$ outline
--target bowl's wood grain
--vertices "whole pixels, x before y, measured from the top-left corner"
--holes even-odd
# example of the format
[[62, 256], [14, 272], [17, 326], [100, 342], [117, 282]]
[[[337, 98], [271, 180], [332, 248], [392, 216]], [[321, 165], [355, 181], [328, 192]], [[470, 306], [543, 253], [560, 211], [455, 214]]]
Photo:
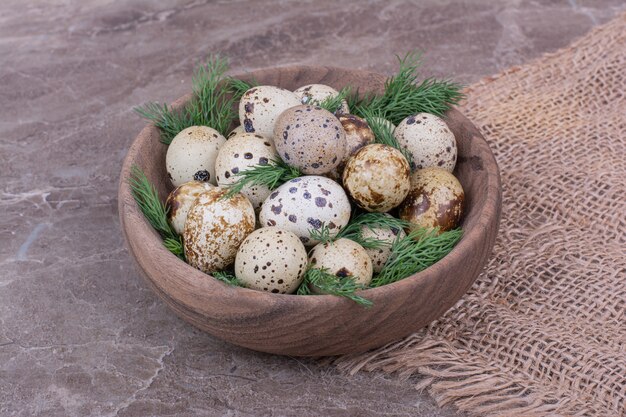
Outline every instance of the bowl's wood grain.
[[[122, 168], [119, 192], [119, 211], [122, 228], [131, 253], [144, 277], [158, 295], [183, 319], [215, 336], [238, 345], [261, 351], [287, 355], [306, 356], [334, 355], [367, 350], [403, 337], [427, 325], [456, 303], [472, 284], [482, 269], [493, 247], [500, 217], [501, 189], [497, 164], [486, 142], [476, 128], [459, 111], [451, 110], [446, 115], [449, 126], [455, 134], [459, 150], [459, 158], [455, 172], [466, 192], [466, 203], [463, 223], [464, 237], [447, 257], [428, 269], [394, 284], [364, 291], [362, 295], [374, 302], [373, 308], [366, 309], [348, 300], [331, 296], [309, 296], [279, 295], [228, 286], [192, 268], [167, 251], [134, 202], [127, 182], [132, 164], [138, 165], [155, 184], [164, 199], [169, 191], [164, 168], [166, 147], [159, 142], [159, 132], [152, 125], [143, 129], [130, 148]], [[367, 72], [325, 67], [290, 67], [260, 70], [238, 77], [244, 79], [254, 79], [261, 84], [277, 85], [292, 90], [307, 83], [322, 83], [338, 88], [348, 85], [359, 87], [361, 92], [380, 91], [385, 80], [382, 75]], [[188, 95], [175, 102], [179, 106], [189, 99]]]

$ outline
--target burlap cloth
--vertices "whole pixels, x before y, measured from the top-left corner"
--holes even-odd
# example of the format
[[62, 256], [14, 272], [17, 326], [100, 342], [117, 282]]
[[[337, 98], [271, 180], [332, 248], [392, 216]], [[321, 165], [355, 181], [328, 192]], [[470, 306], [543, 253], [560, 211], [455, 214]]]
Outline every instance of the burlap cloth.
[[577, 415], [626, 416], [626, 14], [617, 19], [595, 30], [569, 47], [524, 66], [513, 68], [472, 85], [462, 111], [479, 127], [490, 144], [500, 166], [503, 183], [503, 213], [498, 240], [488, 266], [467, 295], [443, 317], [424, 330], [401, 341], [365, 354], [334, 359], [339, 368], [349, 371], [380, 371], [410, 378], [418, 389], [427, 389], [440, 405], [450, 404], [475, 416], [518, 416]]

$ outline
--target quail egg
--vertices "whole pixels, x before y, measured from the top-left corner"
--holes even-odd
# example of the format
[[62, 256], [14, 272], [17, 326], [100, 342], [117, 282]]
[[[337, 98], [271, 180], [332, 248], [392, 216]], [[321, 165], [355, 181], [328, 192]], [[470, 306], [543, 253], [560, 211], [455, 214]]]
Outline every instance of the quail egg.
[[216, 185], [215, 172], [215, 162], [219, 149], [227, 140], [216, 130], [206, 126], [193, 126], [185, 129], [178, 133], [174, 138], [168, 148], [166, 156], [166, 167], [168, 175], [173, 185], [176, 187], [190, 181], [194, 180], [206, 182]]
[[306, 249], [300, 240], [294, 233], [276, 227], [265, 227], [256, 230], [247, 237], [241, 245], [237, 253], [234, 268], [236, 277], [248, 288], [275, 293], [293, 293], [300, 286], [307, 268], [308, 261]]
[[259, 215], [260, 226], [275, 226], [295, 233], [305, 245], [313, 245], [319, 242], [310, 237], [310, 230], [319, 230], [325, 225], [329, 230], [331, 236], [335, 236], [350, 220], [351, 208], [347, 195], [341, 186], [330, 179], [319, 176], [303, 176], [289, 181], [283, 184], [274, 191], [270, 195], [263, 203]]
[[[269, 140], [260, 135], [252, 133], [241, 133], [232, 137], [221, 147], [217, 157], [215, 165], [216, 175], [218, 185], [223, 186], [229, 185], [235, 183], [239, 178], [237, 174], [257, 165], [267, 165], [274, 159], [278, 159], [273, 143]], [[261, 204], [270, 194], [270, 190], [267, 186], [261, 185], [247, 185], [240, 192], [249, 199], [256, 210]]]
[[338, 167], [331, 171], [328, 176], [333, 179], [338, 180], [340, 179], [348, 159], [362, 147], [375, 142], [375, 137], [367, 122], [363, 119], [357, 116], [349, 114], [343, 114], [338, 116], [338, 118], [343, 127], [346, 134], [346, 148], [344, 156]]
[[371, 282], [373, 274], [373, 267], [371, 259], [363, 247], [350, 239], [341, 238], [334, 241], [325, 243], [321, 243], [314, 247], [310, 253], [309, 258], [310, 264], [312, 268], [326, 269], [329, 273], [341, 278], [351, 277], [357, 283], [366, 286]]
[[179, 186], [170, 193], [166, 201], [166, 205], [168, 220], [175, 231], [179, 234], [183, 233], [185, 221], [189, 210], [200, 194], [215, 187], [214, 185], [206, 182], [194, 181], [190, 181]]
[[401, 229], [391, 228], [369, 227], [363, 226], [361, 230], [361, 236], [366, 239], [370, 238], [379, 240], [383, 242], [379, 248], [364, 248], [372, 260], [374, 273], [380, 273], [391, 255], [392, 245], [396, 239], [400, 239], [406, 236], [406, 233]]
[[[293, 92], [300, 98], [302, 104], [320, 105], [325, 99], [338, 96], [340, 92], [329, 86], [321, 84], [311, 84], [300, 87]], [[341, 105], [335, 112], [337, 114], [349, 114], [349, 108], [346, 100], [343, 99]]]
[[376, 143], [368, 145], [362, 148], [348, 160], [343, 175], [343, 185], [356, 204], [365, 210], [371, 212], [386, 212], [400, 204], [405, 198], [410, 188], [410, 168], [406, 159], [400, 151], [390, 146]]
[[434, 115], [427, 113], [420, 113], [405, 118], [394, 131], [394, 136], [402, 147], [406, 148], [413, 158], [412, 165], [412, 169], [421, 169], [431, 167], [437, 167], [445, 169], [449, 172], [453, 171], [456, 163], [457, 155], [457, 146], [454, 134], [448, 127], [444, 120]]
[[238, 194], [231, 198], [223, 199], [228, 190], [220, 187], [216, 187], [201, 194], [191, 208], [188, 213], [183, 232], [184, 250], [187, 261], [190, 265], [206, 273], [210, 273], [225, 268], [234, 262], [239, 247], [244, 240], [255, 229], [255, 214], [251, 203], [245, 196]]
[[411, 190], [406, 199], [399, 208], [399, 214], [401, 218], [412, 223], [412, 228], [437, 228], [441, 231], [450, 230], [458, 226], [462, 215], [464, 198], [464, 191], [459, 181], [445, 169], [432, 167], [416, 171], [411, 176]]
[[338, 166], [344, 157], [346, 145], [345, 132], [342, 125], [333, 114], [318, 106], [306, 105], [300, 105], [286, 110], [278, 117], [274, 130], [274, 142], [279, 155], [288, 165], [298, 168], [305, 174], [322, 174], [327, 173]]
[[290, 91], [274, 86], [258, 86], [250, 89], [244, 93], [240, 100], [239, 107], [239, 115], [241, 124], [245, 132], [252, 133], [256, 133], [271, 138], [274, 130], [274, 126], [279, 115], [288, 108], [302, 104], [297, 95]]

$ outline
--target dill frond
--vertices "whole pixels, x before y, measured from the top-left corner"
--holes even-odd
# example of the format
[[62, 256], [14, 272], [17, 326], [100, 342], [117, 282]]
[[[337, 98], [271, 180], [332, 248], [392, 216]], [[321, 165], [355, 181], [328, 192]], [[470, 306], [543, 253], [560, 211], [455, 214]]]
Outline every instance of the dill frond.
[[378, 287], [396, 282], [425, 269], [439, 261], [450, 252], [462, 237], [463, 231], [459, 228], [452, 230], [443, 232], [439, 234], [437, 229], [419, 229], [410, 233], [405, 237], [397, 240], [392, 244], [391, 255], [381, 272], [372, 280], [370, 287]]
[[132, 194], [138, 206], [148, 221], [164, 240], [163, 243], [168, 250], [181, 259], [185, 259], [181, 236], [176, 233], [167, 220], [167, 211], [164, 204], [160, 199], [157, 191], [140, 168], [134, 165], [131, 169], [131, 177], [128, 179]]
[[302, 173], [296, 168], [290, 166], [278, 158], [270, 160], [267, 165], [256, 165], [250, 168], [243, 170], [236, 174], [238, 178], [236, 182], [228, 186], [229, 190], [222, 198], [227, 199], [232, 197], [243, 190], [243, 188], [249, 185], [266, 185], [271, 191], [284, 183], [292, 179], [302, 176]]
[[299, 295], [311, 295], [310, 287], [316, 287], [321, 293], [347, 298], [357, 303], [366, 307], [370, 307], [374, 304], [369, 300], [355, 294], [356, 291], [365, 289], [364, 285], [359, 284], [351, 277], [338, 277], [328, 272], [328, 269], [313, 268], [309, 268], [306, 273], [303, 282], [296, 293]]
[[242, 282], [237, 279], [233, 274], [227, 271], [217, 271], [210, 274], [216, 279], [225, 283], [229, 285], [243, 287], [245, 287]]

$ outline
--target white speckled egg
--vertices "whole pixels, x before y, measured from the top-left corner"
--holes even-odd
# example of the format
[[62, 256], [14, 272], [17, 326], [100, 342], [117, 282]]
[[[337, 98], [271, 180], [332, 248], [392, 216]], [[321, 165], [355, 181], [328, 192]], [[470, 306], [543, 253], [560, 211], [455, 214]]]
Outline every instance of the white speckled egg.
[[380, 228], [372, 228], [363, 226], [361, 230], [361, 236], [364, 238], [371, 238], [380, 240], [385, 242], [380, 247], [376, 248], [364, 248], [372, 260], [374, 273], [380, 273], [382, 269], [387, 262], [391, 254], [391, 249], [393, 242], [397, 239], [405, 237], [406, 233], [402, 229]]
[[350, 239], [341, 238], [335, 241], [325, 243], [321, 243], [314, 247], [310, 253], [309, 258], [311, 267], [322, 269], [326, 269], [329, 273], [341, 278], [350, 277], [354, 279], [356, 283], [366, 286], [371, 282], [373, 274], [373, 267], [371, 259], [363, 247]]
[[190, 265], [204, 272], [209, 273], [225, 268], [234, 262], [237, 251], [243, 240], [255, 229], [255, 214], [251, 203], [245, 196], [238, 194], [228, 199], [221, 199], [229, 190], [220, 187], [216, 187], [201, 194], [191, 208], [187, 216], [183, 234], [184, 250], [187, 261]]
[[282, 185], [272, 192], [262, 205], [259, 215], [260, 226], [275, 226], [295, 233], [305, 245], [313, 245], [319, 242], [310, 238], [310, 230], [314, 229], [319, 230], [324, 224], [329, 228], [331, 236], [335, 236], [349, 221], [351, 213], [351, 207], [347, 195], [340, 185], [328, 178], [317, 176], [306, 176], [293, 179]]
[[306, 249], [298, 237], [289, 231], [273, 227], [265, 227], [256, 230], [247, 237], [240, 247], [236, 257], [234, 270], [237, 278], [248, 288], [275, 293], [293, 293], [300, 286], [307, 268], [308, 261]]
[[274, 86], [259, 86], [252, 88], [244, 93], [239, 104], [239, 112], [240, 122], [245, 132], [252, 133], [256, 133], [271, 138], [273, 133], [276, 120], [282, 112], [291, 107], [301, 104], [299, 98], [293, 92]]
[[457, 146], [454, 134], [448, 127], [444, 120], [434, 115], [427, 113], [420, 113], [406, 118], [397, 126], [394, 132], [394, 136], [402, 147], [406, 148], [413, 157], [413, 164], [412, 169], [421, 169], [429, 167], [438, 167], [446, 170], [452, 172], [455, 166], [457, 157]]
[[176, 187], [190, 181], [195, 180], [207, 182], [216, 185], [215, 172], [215, 161], [220, 147], [226, 140], [218, 131], [206, 126], [192, 126], [181, 131], [174, 138], [168, 148], [166, 156], [166, 167], [168, 175], [172, 183]]
[[182, 234], [184, 230], [184, 227], [188, 212], [191, 207], [200, 194], [215, 187], [214, 185], [206, 182], [194, 181], [190, 181], [179, 186], [170, 193], [166, 201], [166, 207], [168, 216], [168, 220], [174, 229], [178, 234]]
[[[262, 136], [257, 134], [244, 132], [231, 137], [221, 148], [216, 160], [215, 168], [217, 181], [218, 185], [223, 186], [229, 185], [235, 183], [239, 178], [237, 174], [257, 165], [268, 165], [272, 159], [278, 159], [276, 151], [272, 142]], [[261, 204], [270, 195], [270, 189], [263, 185], [254, 185], [244, 187], [241, 192], [244, 195], [250, 200], [256, 210]]]
[[[308, 84], [297, 89], [293, 92], [300, 98], [302, 104], [313, 104], [320, 105], [326, 98], [335, 97], [339, 95], [339, 91], [329, 86], [321, 84]], [[337, 114], [348, 114], [350, 111], [346, 100], [342, 100], [341, 106], [334, 112]]]
[[370, 212], [386, 212], [400, 204], [406, 196], [410, 188], [410, 168], [406, 159], [399, 150], [387, 145], [377, 143], [365, 146], [349, 159], [343, 174], [343, 185], [357, 205]]
[[433, 228], [438, 227], [440, 231], [451, 230], [459, 225], [463, 210], [464, 192], [460, 183], [454, 175], [441, 168], [430, 167], [414, 172], [411, 176], [411, 190], [406, 199], [399, 208], [399, 214], [401, 218], [412, 223], [412, 228]]
[[342, 125], [334, 115], [321, 107], [309, 105], [300, 105], [286, 110], [277, 119], [274, 131], [274, 142], [279, 155], [288, 165], [299, 168], [304, 174], [321, 174], [328, 173], [339, 165], [345, 155], [346, 141], [345, 132]]

